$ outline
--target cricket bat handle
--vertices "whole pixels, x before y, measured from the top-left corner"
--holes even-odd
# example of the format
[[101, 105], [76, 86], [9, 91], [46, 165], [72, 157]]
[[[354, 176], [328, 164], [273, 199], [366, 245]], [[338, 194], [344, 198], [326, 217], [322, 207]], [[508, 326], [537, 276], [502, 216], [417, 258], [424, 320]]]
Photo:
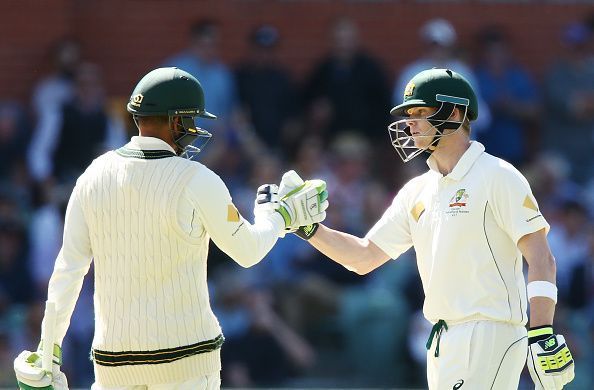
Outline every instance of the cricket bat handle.
[[51, 375], [52, 374], [53, 356], [55, 333], [56, 314], [55, 303], [51, 301], [46, 301], [45, 311], [42, 329], [42, 352], [42, 369]]

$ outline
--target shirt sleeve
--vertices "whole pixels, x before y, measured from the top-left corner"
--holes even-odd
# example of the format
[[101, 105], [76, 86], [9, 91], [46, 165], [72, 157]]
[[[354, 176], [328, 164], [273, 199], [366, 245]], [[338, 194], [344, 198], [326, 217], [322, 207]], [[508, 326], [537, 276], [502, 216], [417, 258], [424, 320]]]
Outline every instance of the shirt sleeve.
[[394, 260], [412, 246], [412, 239], [410, 229], [409, 219], [404, 198], [404, 188], [397, 195], [391, 204], [380, 219], [370, 230], [365, 237], [375, 244]]
[[507, 233], [516, 244], [523, 236], [540, 230], [544, 228], [548, 234], [550, 227], [540, 211], [536, 200], [527, 181], [521, 173], [507, 163], [503, 163], [503, 169], [500, 170], [501, 174], [493, 175], [492, 186], [491, 205], [495, 219], [499, 227]]
[[253, 225], [242, 217], [233, 203], [230, 193], [220, 177], [205, 168], [195, 175], [191, 180], [188, 187], [190, 198], [200, 217], [206, 231], [217, 246], [239, 264], [244, 267], [249, 267], [259, 262], [270, 250], [276, 242], [282, 229], [284, 229], [284, 221], [280, 213], [274, 213], [268, 218], [260, 218]]
[[56, 307], [56, 331], [54, 342], [60, 346], [68, 328], [71, 316], [80, 293], [84, 277], [89, 269], [92, 257], [92, 253], [88, 227], [85, 220], [80, 198], [80, 188], [77, 183], [70, 197], [66, 211], [62, 247], [57, 257], [52, 275], [49, 282], [48, 291], [48, 300], [53, 301]]

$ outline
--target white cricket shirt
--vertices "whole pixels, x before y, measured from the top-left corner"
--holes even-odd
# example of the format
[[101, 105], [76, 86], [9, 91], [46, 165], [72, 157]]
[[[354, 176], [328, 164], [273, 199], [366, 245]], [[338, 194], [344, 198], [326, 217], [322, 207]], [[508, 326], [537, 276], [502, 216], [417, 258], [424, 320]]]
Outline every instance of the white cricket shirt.
[[430, 171], [413, 179], [402, 188], [382, 217], [366, 236], [394, 260], [413, 245], [416, 252], [417, 263], [425, 294], [424, 315], [433, 324], [440, 319], [453, 323], [475, 320], [492, 320], [524, 325], [527, 320], [526, 310], [527, 306], [526, 288], [522, 270], [522, 256], [517, 246], [518, 240], [525, 235], [549, 227], [539, 210], [528, 183], [521, 173], [510, 164], [485, 152], [483, 144], [473, 141], [450, 174], [444, 176], [439, 173], [431, 156], [427, 161]]
[[222, 340], [220, 327], [210, 307], [207, 282], [207, 264], [208, 246], [210, 238], [225, 252], [244, 267], [259, 262], [273, 245], [284, 226], [283, 218], [277, 213], [252, 225], [238, 214], [227, 188], [221, 179], [204, 165], [175, 156], [171, 147], [160, 139], [148, 137], [134, 137], [126, 146], [98, 157], [79, 178], [69, 201], [65, 221], [63, 246], [58, 256], [49, 285], [48, 298], [56, 303], [57, 317], [55, 343], [62, 344], [83, 280], [93, 258], [95, 287], [94, 301], [95, 317], [95, 333], [93, 343], [96, 382], [109, 387], [133, 385], [178, 382], [220, 370], [219, 344]]

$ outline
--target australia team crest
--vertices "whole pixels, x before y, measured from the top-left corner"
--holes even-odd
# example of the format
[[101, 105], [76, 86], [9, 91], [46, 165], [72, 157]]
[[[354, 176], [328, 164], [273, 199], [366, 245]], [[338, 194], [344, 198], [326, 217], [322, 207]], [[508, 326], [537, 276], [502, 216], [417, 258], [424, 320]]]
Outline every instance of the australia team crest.
[[466, 189], [458, 189], [455, 193], [450, 199], [448, 203], [448, 209], [446, 213], [451, 215], [455, 215], [461, 213], [468, 213], [468, 206], [470, 197]]

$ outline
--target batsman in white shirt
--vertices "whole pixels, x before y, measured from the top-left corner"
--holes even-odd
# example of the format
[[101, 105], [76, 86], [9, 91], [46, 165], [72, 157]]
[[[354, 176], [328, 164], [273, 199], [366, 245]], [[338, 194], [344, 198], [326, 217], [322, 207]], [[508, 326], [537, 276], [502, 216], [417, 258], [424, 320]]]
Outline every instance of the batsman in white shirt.
[[68, 389], [66, 378], [60, 370], [62, 344], [86, 273], [93, 260], [95, 269], [95, 333], [92, 346], [95, 379], [94, 390], [218, 389], [220, 385], [220, 349], [224, 339], [220, 326], [210, 307], [206, 276], [209, 239], [242, 266], [249, 267], [259, 262], [285, 232], [323, 221], [328, 204], [325, 181], [313, 180], [291, 187], [291, 193], [281, 192], [280, 200], [277, 186], [266, 185], [259, 189], [254, 207], [255, 221], [251, 224], [239, 214], [223, 181], [205, 166], [190, 159], [212, 135], [195, 124], [197, 118], [216, 118], [205, 110], [204, 95], [201, 85], [192, 75], [178, 68], [159, 68], [148, 73], [138, 83], [127, 106], [139, 130], [139, 134], [123, 147], [98, 157], [78, 179], [67, 207], [62, 248], [57, 258], [48, 289], [48, 304], [39, 348], [36, 352], [24, 351], [15, 359], [14, 367], [20, 389]]
[[[381, 218], [363, 239], [316, 224], [307, 229], [309, 242], [328, 257], [359, 274], [366, 274], [414, 246], [425, 296], [423, 314], [434, 325], [427, 343], [427, 378], [430, 390], [461, 389], [517, 389], [521, 372], [526, 362], [537, 389], [560, 389], [574, 378], [574, 360], [562, 336], [553, 332], [553, 320], [557, 297], [555, 260], [549, 249], [546, 236], [549, 226], [542, 215], [526, 179], [510, 164], [485, 152], [482, 144], [470, 140], [470, 122], [478, 117], [477, 97], [468, 81], [454, 71], [443, 69], [432, 69], [418, 73], [407, 85], [402, 103], [390, 111], [401, 118], [389, 126], [392, 143], [405, 163], [424, 152], [429, 154], [427, 172], [409, 181], [399, 192]], [[527, 287], [522, 270], [522, 255], [528, 264]], [[529, 331], [526, 330], [528, 303], [530, 307]]]

